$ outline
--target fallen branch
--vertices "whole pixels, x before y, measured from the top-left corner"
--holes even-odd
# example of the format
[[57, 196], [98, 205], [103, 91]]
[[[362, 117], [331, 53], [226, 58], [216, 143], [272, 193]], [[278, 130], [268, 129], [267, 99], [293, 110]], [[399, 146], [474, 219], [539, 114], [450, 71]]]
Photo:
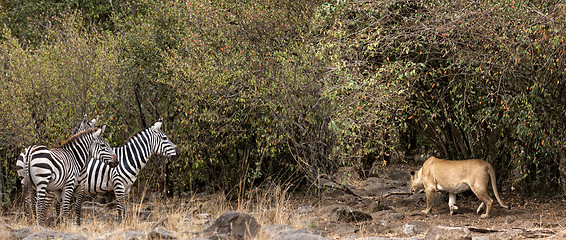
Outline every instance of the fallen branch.
[[343, 191], [348, 194], [350, 194], [356, 197], [357, 198], [366, 198], [368, 197], [363, 197], [355, 193], [350, 189], [347, 187], [343, 185], [338, 184], [334, 181], [330, 179], [326, 179], [331, 182], [335, 184], [330, 185], [328, 184], [323, 184], [319, 185], [319, 188], [324, 187], [326, 187]]
[[412, 195], [412, 193], [410, 192], [392, 192], [388, 193], [384, 195], [379, 196], [377, 200], [378, 207], [381, 203], [381, 199], [382, 200], [390, 196], [397, 195]]

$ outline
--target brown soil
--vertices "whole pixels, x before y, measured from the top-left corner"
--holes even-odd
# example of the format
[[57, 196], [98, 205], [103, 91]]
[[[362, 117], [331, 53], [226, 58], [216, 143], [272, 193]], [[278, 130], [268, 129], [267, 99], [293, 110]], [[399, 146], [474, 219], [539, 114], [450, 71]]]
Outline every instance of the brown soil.
[[[487, 236], [491, 239], [566, 239], [566, 202], [562, 196], [547, 200], [528, 198], [515, 194], [506, 187], [498, 186], [503, 200], [511, 206], [510, 210], [501, 207], [495, 202], [490, 219], [481, 219], [475, 211], [481, 202], [471, 193], [459, 195], [456, 204], [459, 208], [458, 214], [450, 216], [448, 207], [446, 194], [439, 194], [431, 215], [425, 215], [420, 212], [425, 208], [425, 194], [391, 196], [383, 199], [377, 204], [376, 200], [379, 196], [388, 192], [408, 192], [409, 172], [420, 167], [414, 165], [395, 163], [391, 165], [376, 167], [373, 172], [366, 180], [362, 180], [346, 168], [337, 176], [344, 176], [340, 180], [361, 198], [333, 188], [317, 191], [310, 189], [307, 194], [297, 191], [291, 192], [280, 186], [255, 187], [251, 199], [238, 202], [229, 202], [223, 194], [195, 195], [169, 200], [151, 194], [134, 191], [130, 209], [136, 212], [135, 217], [131, 215], [125, 223], [120, 224], [115, 221], [116, 215], [115, 204], [85, 203], [83, 210], [84, 224], [80, 227], [75, 226], [72, 217], [61, 227], [49, 226], [60, 231], [86, 233], [93, 239], [124, 239], [119, 233], [129, 230], [144, 231], [162, 227], [171, 231], [180, 239], [188, 239], [199, 236], [203, 228], [222, 213], [233, 210], [250, 213], [257, 218], [261, 225], [286, 224], [296, 229], [305, 228], [321, 233], [329, 239], [353, 239], [367, 237], [388, 237], [409, 239], [412, 235], [403, 234], [403, 225], [410, 224], [418, 227], [417, 237], [424, 238], [429, 227], [440, 226], [465, 227], [470, 229], [474, 237]], [[0, 238], [14, 230], [31, 227], [23, 218], [21, 209], [16, 208], [9, 212], [1, 214], [4, 227], [0, 224]], [[353, 222], [337, 220], [332, 214], [337, 205], [372, 215], [372, 220]], [[267, 234], [261, 233], [258, 239], [271, 239]], [[42, 231], [32, 227], [32, 232]]]
[[[490, 217], [484, 220], [475, 212], [480, 202], [474, 194], [470, 192], [458, 195], [456, 204], [459, 208], [458, 214], [450, 215], [447, 200], [447, 194], [437, 194], [436, 203], [432, 210], [432, 214], [426, 215], [421, 212], [426, 205], [424, 193], [411, 196], [391, 196], [382, 200], [380, 205], [391, 210], [379, 211], [381, 209], [375, 206], [375, 202], [357, 198], [347, 194], [338, 194], [333, 190], [329, 190], [322, 195], [328, 194], [316, 203], [319, 207], [336, 203], [348, 205], [353, 209], [371, 213], [374, 219], [368, 222], [352, 223], [351, 225], [359, 230], [357, 237], [376, 236], [408, 238], [412, 236], [403, 235], [402, 229], [404, 224], [415, 224], [420, 227], [418, 237], [425, 237], [427, 227], [437, 226], [468, 227], [472, 232], [473, 236], [489, 236], [496, 239], [535, 238], [556, 239], [566, 239], [566, 201], [562, 196], [543, 200], [523, 197], [508, 191], [509, 188], [498, 186], [503, 200], [512, 207], [509, 210], [501, 207], [496, 201], [494, 195], [494, 206]], [[392, 174], [401, 175], [405, 173], [406, 185], [394, 191], [408, 191], [409, 175], [410, 170], [417, 170], [420, 166], [404, 164], [393, 164], [385, 167], [379, 167], [378, 172], [372, 176], [381, 179], [389, 179]], [[340, 233], [334, 234], [335, 224], [321, 218], [315, 228], [328, 231], [331, 238], [343, 238]], [[372, 232], [370, 226], [376, 221], [388, 221], [390, 229], [381, 233]], [[368, 182], [353, 178], [348, 181], [354, 189], [366, 189], [371, 186], [363, 185]], [[379, 212], [393, 212], [401, 213], [402, 217], [389, 217]], [[518, 235], [502, 236], [510, 231], [522, 232]], [[326, 216], [320, 210], [321, 217]], [[492, 237], [499, 233], [498, 237]]]

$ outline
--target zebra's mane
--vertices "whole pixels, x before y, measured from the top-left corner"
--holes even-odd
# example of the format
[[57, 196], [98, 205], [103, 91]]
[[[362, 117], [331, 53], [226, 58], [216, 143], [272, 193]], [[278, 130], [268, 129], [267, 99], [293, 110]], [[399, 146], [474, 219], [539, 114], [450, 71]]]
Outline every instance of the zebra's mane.
[[131, 135], [130, 136], [124, 143], [125, 144], [129, 142], [130, 142], [130, 140], [143, 132], [147, 131], [150, 127], [151, 128], [151, 126], [149, 127], [138, 131]]
[[84, 130], [74, 135], [70, 138], [65, 141], [61, 144], [62, 147], [67, 145], [73, 142], [77, 139], [81, 138], [82, 136], [96, 131], [100, 129], [98, 128], [90, 128], [85, 130]]

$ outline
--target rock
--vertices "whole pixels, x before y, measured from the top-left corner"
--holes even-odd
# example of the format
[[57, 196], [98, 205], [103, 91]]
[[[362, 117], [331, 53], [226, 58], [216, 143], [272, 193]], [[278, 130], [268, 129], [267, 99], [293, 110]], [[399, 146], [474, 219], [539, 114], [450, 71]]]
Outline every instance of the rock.
[[23, 240], [38, 240], [51, 239], [72, 240], [87, 240], [88, 238], [79, 234], [69, 233], [60, 232], [48, 230], [46, 231], [40, 231], [23, 238]]
[[166, 239], [177, 239], [172, 233], [165, 229], [161, 228], [151, 232], [147, 235], [147, 239], [149, 240]]
[[326, 240], [326, 239], [322, 234], [321, 232], [317, 231], [310, 231], [306, 228], [302, 228], [302, 229], [283, 231], [278, 234], [273, 236], [272, 240], [294, 240], [298, 239], [305, 240]]
[[299, 214], [308, 214], [313, 212], [316, 211], [317, 208], [312, 206], [303, 206], [298, 208]]
[[405, 240], [401, 238], [396, 238], [382, 237], [367, 237], [363, 238], [358, 238], [355, 240]]
[[330, 217], [329, 217], [331, 221], [340, 222], [359, 222], [371, 220], [373, 219], [372, 216], [366, 213], [360, 211], [354, 210], [347, 206], [339, 205], [333, 205], [326, 209], [330, 211]]
[[517, 220], [517, 217], [515, 216], [506, 216], [504, 220], [504, 223], [507, 224], [511, 224]]
[[206, 236], [210, 236], [223, 234], [227, 235], [232, 239], [248, 239], [255, 238], [259, 232], [260, 226], [256, 219], [251, 215], [232, 211], [224, 213], [218, 218], [214, 222], [210, 227], [206, 228], [203, 232]]
[[279, 224], [275, 225], [270, 225], [264, 226], [261, 228], [262, 230], [263, 231], [271, 236], [274, 236], [281, 233], [281, 232], [288, 231], [293, 229], [295, 228], [289, 225]]
[[347, 238], [356, 239], [358, 236], [357, 231], [358, 233], [358, 229], [354, 227], [347, 223], [338, 223], [333, 226], [333, 233], [341, 237], [342, 238]]
[[416, 235], [428, 226], [429, 225], [425, 222], [414, 221], [408, 223], [403, 226], [403, 230], [402, 231], [404, 235], [409, 236], [414, 236]]
[[425, 236], [425, 240], [471, 240], [472, 236], [471, 232], [468, 228], [458, 227], [434, 226], [436, 227], [433, 227], [429, 228]]
[[137, 240], [146, 239], [147, 232], [129, 231], [119, 231], [121, 232], [117, 232], [97, 238], [97, 240], [100, 239], [100, 240], [109, 239], [116, 239], [133, 240]]
[[373, 222], [368, 226], [367, 231], [368, 231], [372, 233], [383, 233], [389, 230], [390, 228], [389, 223], [388, 223], [385, 221], [378, 220]]
[[387, 221], [396, 221], [400, 220], [404, 218], [403, 214], [397, 212], [393, 210], [383, 210], [385, 211], [381, 211], [373, 213], [370, 215], [375, 219], [377, 219]]
[[492, 239], [488, 236], [476, 236], [478, 237], [473, 237], [472, 240], [490, 240]]
[[295, 233], [291, 234], [287, 234], [273, 238], [273, 240], [296, 240], [300, 239], [301, 240], [326, 240], [326, 238], [319, 235], [314, 235], [306, 233]]
[[145, 239], [145, 238], [147, 234], [145, 232], [129, 231], [125, 231], [124, 234], [124, 240], [138, 240]]
[[404, 226], [403, 224], [403, 229], [402, 231], [404, 235], [409, 236], [413, 236], [418, 234], [418, 228], [414, 225], [409, 224], [405, 224]]
[[381, 205], [374, 201], [368, 205], [367, 210], [371, 213], [387, 210], [392, 210], [391, 207], [387, 206]]
[[15, 230], [10, 233], [10, 238], [13, 239], [23, 239], [31, 235], [32, 233], [31, 229], [29, 228], [24, 228], [16, 230]]

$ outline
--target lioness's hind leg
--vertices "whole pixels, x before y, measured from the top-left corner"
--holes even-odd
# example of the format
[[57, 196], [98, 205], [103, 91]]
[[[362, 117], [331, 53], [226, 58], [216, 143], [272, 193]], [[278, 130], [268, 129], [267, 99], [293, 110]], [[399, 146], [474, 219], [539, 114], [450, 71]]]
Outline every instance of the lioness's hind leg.
[[477, 214], [479, 214], [485, 207], [485, 203], [483, 202], [482, 201], [480, 205], [477, 209]]
[[456, 205], [455, 207], [456, 195], [457, 194], [449, 193], [449, 203], [450, 215], [453, 215], [455, 210], [456, 212], [458, 209], [458, 208]]
[[[481, 218], [485, 218], [489, 217], [491, 209], [493, 204], [493, 200], [489, 195], [487, 191], [474, 191], [474, 192], [479, 199], [479, 200], [483, 202], [482, 204], [485, 203], [486, 209], [485, 213], [481, 215]], [[481, 209], [481, 204], [480, 207]]]

